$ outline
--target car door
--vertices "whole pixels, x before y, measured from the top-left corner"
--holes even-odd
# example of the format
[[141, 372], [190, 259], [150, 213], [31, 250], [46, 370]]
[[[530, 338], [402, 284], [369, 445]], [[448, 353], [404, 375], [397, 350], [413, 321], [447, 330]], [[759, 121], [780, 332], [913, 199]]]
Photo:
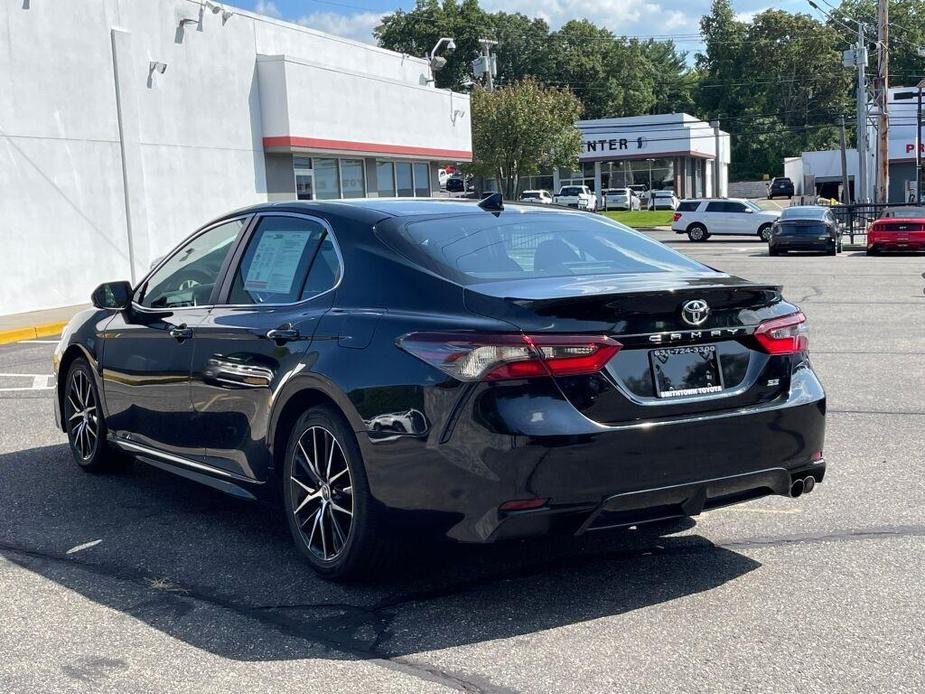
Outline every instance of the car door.
[[728, 201], [725, 203], [727, 211], [725, 217], [728, 231], [726, 233], [741, 235], [752, 235], [757, 233], [758, 226], [755, 211], [745, 204], [738, 201]]
[[237, 240], [249, 220], [247, 215], [207, 227], [183, 243], [163, 260], [135, 290], [131, 307], [113, 317], [104, 332], [103, 361], [103, 392], [108, 415], [107, 423], [114, 436], [133, 445], [140, 453], [149, 448], [195, 458], [204, 455], [205, 449], [191, 423], [193, 413], [189, 387], [194, 331], [209, 313], [222, 274]]
[[710, 234], [719, 235], [732, 233], [729, 222], [728, 203], [725, 201], [709, 201], [702, 219]]
[[191, 388], [194, 423], [206, 447], [207, 464], [250, 479], [263, 479], [270, 461], [264, 444], [274, 391], [304, 366], [302, 362], [319, 320], [333, 306], [334, 292], [342, 274], [342, 261], [330, 225], [321, 218], [289, 213], [268, 213], [258, 216], [239, 249], [224, 282], [221, 297], [195, 332]]

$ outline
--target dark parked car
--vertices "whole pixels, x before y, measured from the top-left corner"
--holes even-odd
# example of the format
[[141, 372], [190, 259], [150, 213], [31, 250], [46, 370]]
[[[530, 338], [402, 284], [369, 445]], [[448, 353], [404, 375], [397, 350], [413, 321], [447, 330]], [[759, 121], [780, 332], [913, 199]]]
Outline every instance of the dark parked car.
[[453, 175], [447, 179], [446, 186], [446, 191], [449, 193], [456, 193], [469, 191], [473, 189], [470, 181], [466, 178], [460, 175]]
[[778, 220], [774, 222], [769, 240], [769, 255], [775, 256], [792, 251], [819, 251], [833, 256], [840, 252], [842, 244], [842, 231], [840, 225], [829, 208], [817, 206], [795, 206], [783, 210]]
[[332, 578], [368, 573], [390, 556], [393, 539], [436, 532], [454, 540], [479, 543], [556, 531], [580, 534], [686, 515], [771, 494], [798, 496], [823, 479], [825, 394], [808, 360], [805, 316], [773, 286], [757, 284], [714, 270], [619, 224], [592, 214], [527, 205], [506, 205], [496, 195], [479, 202], [383, 199], [262, 204], [211, 221], [179, 246], [133, 288], [123, 281], [101, 285], [93, 294], [94, 307], [73, 318], [55, 352], [56, 416], [79, 466], [92, 472], [119, 465], [127, 455], [241, 498], [281, 503], [297, 547], [317, 571]]
[[793, 197], [794, 193], [794, 186], [792, 181], [787, 177], [777, 177], [772, 179], [768, 186], [768, 199], [780, 196], [786, 196], [788, 199]]

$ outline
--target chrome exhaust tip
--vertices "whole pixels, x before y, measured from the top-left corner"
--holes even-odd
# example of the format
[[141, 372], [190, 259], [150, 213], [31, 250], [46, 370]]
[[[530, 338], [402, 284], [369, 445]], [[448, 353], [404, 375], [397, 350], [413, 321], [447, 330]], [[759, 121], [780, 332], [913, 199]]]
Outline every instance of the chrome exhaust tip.
[[795, 498], [801, 496], [804, 491], [804, 479], [798, 479], [793, 481], [790, 490], [790, 497]]
[[809, 476], [803, 479], [803, 493], [809, 494], [814, 488], [815, 484], [815, 480], [813, 476]]

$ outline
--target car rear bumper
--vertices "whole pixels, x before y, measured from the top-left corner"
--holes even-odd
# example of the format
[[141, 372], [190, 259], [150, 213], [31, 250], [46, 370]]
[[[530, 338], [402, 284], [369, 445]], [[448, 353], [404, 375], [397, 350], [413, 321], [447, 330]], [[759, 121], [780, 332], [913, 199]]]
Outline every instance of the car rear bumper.
[[774, 239], [769, 245], [770, 250], [787, 251], [826, 251], [836, 247], [838, 245], [834, 239], [818, 240], [802, 240]]
[[[628, 525], [674, 515], [692, 515], [706, 509], [768, 495], [789, 493], [791, 477], [808, 469], [821, 482], [825, 464], [812, 462], [823, 450], [825, 422], [825, 395], [811, 368], [794, 369], [790, 391], [775, 401], [750, 409], [608, 426], [589, 421], [568, 402], [546, 392], [530, 397], [521, 390], [504, 399], [493, 386], [477, 386], [459, 409], [459, 416], [451, 427], [431, 434], [433, 440], [396, 439], [372, 445], [367, 453], [367, 468], [372, 494], [383, 505], [410, 520], [408, 526], [417, 532], [423, 522], [439, 526], [439, 532], [461, 542], [484, 542], [562, 530], [575, 533], [616, 525]], [[499, 508], [507, 501], [544, 498], [541, 508], [507, 513]]]
[[880, 251], [920, 251], [925, 250], [925, 241], [921, 240], [911, 240], [906, 241], [886, 240], [877, 239], [875, 240], [868, 240], [867, 248]]

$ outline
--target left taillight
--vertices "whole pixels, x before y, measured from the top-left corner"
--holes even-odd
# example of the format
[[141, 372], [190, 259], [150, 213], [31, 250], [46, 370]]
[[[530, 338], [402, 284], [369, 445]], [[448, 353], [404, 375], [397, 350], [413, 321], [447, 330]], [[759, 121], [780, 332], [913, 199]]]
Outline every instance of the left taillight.
[[547, 376], [567, 376], [596, 373], [618, 352], [622, 345], [608, 336], [441, 333], [412, 333], [399, 338], [396, 342], [399, 347], [461, 381], [490, 381]]
[[776, 355], [787, 354], [794, 354], [806, 351], [809, 343], [808, 334], [808, 328], [804, 314], [799, 312], [785, 316], [761, 322], [753, 335], [765, 352]]

